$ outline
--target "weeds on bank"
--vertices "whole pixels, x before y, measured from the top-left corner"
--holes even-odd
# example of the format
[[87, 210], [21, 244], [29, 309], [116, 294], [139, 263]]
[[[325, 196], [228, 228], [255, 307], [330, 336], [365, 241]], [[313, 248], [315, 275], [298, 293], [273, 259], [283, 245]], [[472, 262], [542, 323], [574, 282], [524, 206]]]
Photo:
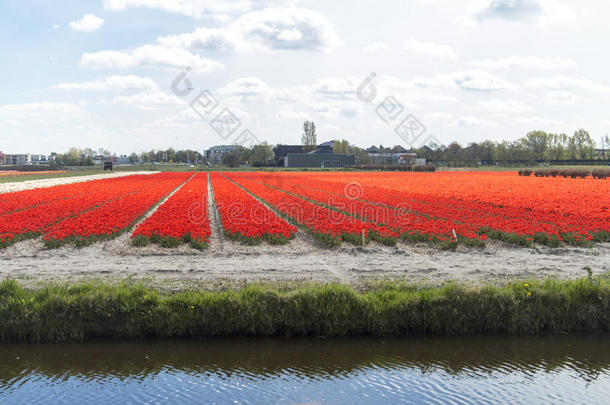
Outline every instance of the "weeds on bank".
[[24, 289], [16, 281], [6, 280], [0, 284], [0, 341], [65, 341], [104, 337], [118, 338], [240, 336], [289, 336], [398, 335], [421, 334], [449, 335], [477, 333], [528, 334], [552, 332], [610, 331], [610, 279], [590, 275], [585, 278], [573, 281], [548, 280], [541, 282], [517, 282], [502, 286], [473, 287], [450, 283], [440, 287], [423, 287], [401, 283], [376, 285], [361, 291], [342, 285], [299, 285], [289, 288], [267, 284], [249, 286], [238, 290], [164, 293], [136, 284], [113, 285], [90, 283], [67, 286], [53, 285], [37, 290]]

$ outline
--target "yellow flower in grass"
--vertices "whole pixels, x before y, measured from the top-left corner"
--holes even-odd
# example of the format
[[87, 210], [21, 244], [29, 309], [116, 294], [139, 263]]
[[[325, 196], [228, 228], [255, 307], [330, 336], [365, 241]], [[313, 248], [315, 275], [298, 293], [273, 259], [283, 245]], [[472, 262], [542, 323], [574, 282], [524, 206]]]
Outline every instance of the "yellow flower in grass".
[[524, 287], [529, 287], [530, 286], [527, 282], [526, 284], [525, 282]]
[[527, 296], [530, 297], [531, 296], [531, 292], [527, 292]]

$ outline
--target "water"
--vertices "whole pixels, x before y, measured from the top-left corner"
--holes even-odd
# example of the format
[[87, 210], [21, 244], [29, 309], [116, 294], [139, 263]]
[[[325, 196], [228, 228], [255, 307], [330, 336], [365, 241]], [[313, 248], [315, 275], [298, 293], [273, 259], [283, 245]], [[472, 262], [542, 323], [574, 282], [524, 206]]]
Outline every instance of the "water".
[[501, 337], [434, 338], [280, 339], [216, 339], [199, 341], [103, 342], [80, 344], [42, 345], [22, 344], [0, 345], [0, 404], [48, 404], [169, 403], [338, 404], [417, 403], [441, 404], [556, 403], [610, 404], [610, 354], [608, 336], [560, 337], [513, 338]]

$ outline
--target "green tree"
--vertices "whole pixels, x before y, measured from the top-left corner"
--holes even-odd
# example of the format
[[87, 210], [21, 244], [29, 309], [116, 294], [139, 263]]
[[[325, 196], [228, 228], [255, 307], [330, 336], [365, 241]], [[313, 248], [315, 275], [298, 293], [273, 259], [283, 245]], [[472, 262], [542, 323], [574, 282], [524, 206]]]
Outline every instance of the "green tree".
[[568, 136], [564, 133], [560, 134], [548, 134], [548, 148], [547, 155], [550, 160], [561, 160], [565, 158], [566, 151], [568, 147]]
[[252, 165], [259, 165], [264, 164], [270, 160], [274, 157], [272, 146], [268, 142], [263, 142], [263, 143], [256, 145], [253, 147], [250, 155], [249, 162]]
[[233, 167], [238, 167], [241, 163], [241, 152], [238, 150], [234, 150], [224, 155], [222, 159], [222, 164], [226, 166]]
[[582, 160], [589, 159], [593, 159], [593, 157], [595, 146], [595, 142], [587, 131], [583, 129], [580, 129], [574, 133], [573, 138], [575, 153], [578, 158]]
[[540, 160], [544, 159], [548, 146], [548, 135], [546, 132], [538, 130], [539, 131], [533, 131], [528, 133], [525, 138], [522, 139], [522, 143], [525, 148], [533, 153], [535, 159]]
[[480, 143], [479, 142], [480, 160], [488, 162], [488, 164], [494, 160], [494, 157], [496, 148], [496, 144], [492, 141], [487, 140]]
[[344, 154], [349, 152], [349, 142], [346, 140], [341, 139], [343, 140], [335, 140], [333, 143], [333, 152], [335, 153], [339, 153]]
[[349, 153], [354, 154], [356, 158], [357, 163], [360, 164], [364, 165], [371, 164], [371, 159], [366, 150], [358, 147], [354, 145], [350, 145], [349, 148]]

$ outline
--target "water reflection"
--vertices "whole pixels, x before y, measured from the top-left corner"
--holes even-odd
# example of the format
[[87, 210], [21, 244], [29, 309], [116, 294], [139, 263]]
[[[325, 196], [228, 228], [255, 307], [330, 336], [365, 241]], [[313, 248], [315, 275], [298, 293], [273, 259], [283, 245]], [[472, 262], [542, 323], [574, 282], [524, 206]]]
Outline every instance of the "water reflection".
[[511, 338], [506, 337], [307, 339], [215, 339], [196, 341], [104, 342], [82, 344], [40, 345], [13, 344], [0, 346], [0, 403], [69, 403], [87, 398], [90, 403], [106, 403], [112, 398], [130, 398], [132, 402], [168, 403], [197, 398], [204, 403], [221, 403], [230, 400], [257, 403], [379, 403], [399, 401], [412, 402], [467, 403], [529, 402], [548, 401], [569, 403], [586, 394], [589, 405], [610, 397], [610, 354], [607, 335], [598, 336]]

